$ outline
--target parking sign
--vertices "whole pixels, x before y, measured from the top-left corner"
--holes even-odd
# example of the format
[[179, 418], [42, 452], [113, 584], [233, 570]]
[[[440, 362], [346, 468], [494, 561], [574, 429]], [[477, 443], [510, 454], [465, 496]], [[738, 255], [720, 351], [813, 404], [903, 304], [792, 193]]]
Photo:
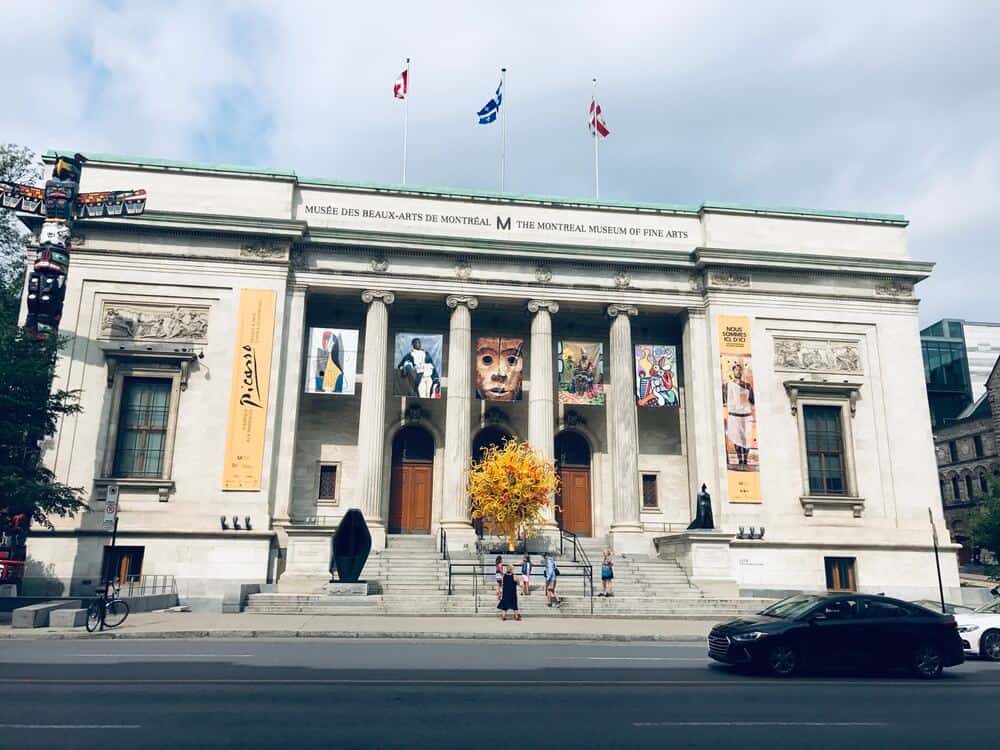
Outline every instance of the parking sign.
[[119, 488], [117, 484], [109, 484], [107, 490], [104, 519], [101, 527], [106, 531], [113, 531], [118, 511], [119, 493]]

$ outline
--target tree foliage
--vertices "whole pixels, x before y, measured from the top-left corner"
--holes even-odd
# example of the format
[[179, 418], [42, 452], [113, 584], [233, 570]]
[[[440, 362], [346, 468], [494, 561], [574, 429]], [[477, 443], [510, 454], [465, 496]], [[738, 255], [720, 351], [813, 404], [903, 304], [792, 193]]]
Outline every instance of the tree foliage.
[[988, 496], [981, 499], [970, 520], [969, 531], [971, 541], [975, 546], [987, 549], [992, 552], [996, 559], [1000, 560], [1000, 480], [993, 476], [990, 480], [990, 492]]
[[480, 461], [473, 464], [468, 474], [468, 488], [471, 499], [473, 519], [482, 519], [491, 528], [501, 532], [506, 536], [509, 550], [513, 552], [518, 531], [529, 536], [542, 525], [544, 508], [551, 504], [560, 483], [552, 460], [547, 460], [531, 449], [528, 443], [509, 440], [501, 447], [493, 445], [487, 448]]
[[[79, 490], [56, 482], [53, 473], [40, 463], [40, 446], [45, 439], [54, 435], [59, 418], [79, 410], [76, 394], [63, 390], [51, 390], [51, 378], [62, 342], [59, 338], [40, 339], [32, 337], [17, 325], [27, 252], [26, 235], [12, 212], [0, 209], [0, 529], [8, 529], [12, 518], [23, 514], [33, 521], [50, 528], [49, 516], [73, 515], [83, 507]], [[32, 153], [26, 149], [0, 145], [0, 179], [31, 184], [40, 176]]]

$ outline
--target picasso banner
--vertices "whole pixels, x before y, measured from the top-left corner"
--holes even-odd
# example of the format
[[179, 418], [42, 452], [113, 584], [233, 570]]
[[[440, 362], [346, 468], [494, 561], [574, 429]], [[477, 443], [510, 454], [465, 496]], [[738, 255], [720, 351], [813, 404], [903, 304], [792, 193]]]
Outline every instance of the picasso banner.
[[718, 320], [725, 448], [727, 465], [728, 495], [731, 502], [758, 503], [762, 500], [759, 471], [758, 436], [751, 351], [750, 322], [745, 316], [719, 316]]
[[271, 290], [243, 289], [240, 294], [227, 435], [222, 490], [252, 491], [260, 489], [263, 460], [276, 298], [276, 293]]
[[636, 391], [637, 405], [641, 407], [676, 407], [680, 405], [676, 376], [676, 346], [650, 344], [638, 344], [634, 346], [636, 378]]

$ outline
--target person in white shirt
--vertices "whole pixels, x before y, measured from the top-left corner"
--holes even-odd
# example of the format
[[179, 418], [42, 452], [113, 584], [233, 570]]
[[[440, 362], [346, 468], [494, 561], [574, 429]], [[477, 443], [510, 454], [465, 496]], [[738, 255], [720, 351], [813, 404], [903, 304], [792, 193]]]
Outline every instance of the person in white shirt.
[[732, 377], [723, 387], [723, 401], [728, 410], [726, 425], [726, 436], [735, 445], [738, 466], [747, 466], [752, 442], [754, 394], [752, 383], [744, 380], [742, 364], [735, 362], [732, 366]]

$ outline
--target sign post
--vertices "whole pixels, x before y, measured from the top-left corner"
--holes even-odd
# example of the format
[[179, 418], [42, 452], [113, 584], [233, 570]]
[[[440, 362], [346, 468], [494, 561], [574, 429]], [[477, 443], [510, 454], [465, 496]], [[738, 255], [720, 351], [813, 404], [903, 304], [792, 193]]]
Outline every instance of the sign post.
[[[114, 557], [113, 549], [115, 549], [118, 524], [119, 494], [119, 486], [116, 484], [108, 484], [107, 489], [104, 519], [102, 525], [103, 531], [110, 531], [112, 535], [110, 547], [112, 551], [108, 558], [109, 561], [113, 561]], [[107, 596], [112, 573], [110, 569], [104, 572], [104, 595]]]
[[945, 614], [945, 605], [938, 547], [938, 536], [931, 508], [927, 507], [932, 531], [933, 544], [939, 591], [942, 613]]

